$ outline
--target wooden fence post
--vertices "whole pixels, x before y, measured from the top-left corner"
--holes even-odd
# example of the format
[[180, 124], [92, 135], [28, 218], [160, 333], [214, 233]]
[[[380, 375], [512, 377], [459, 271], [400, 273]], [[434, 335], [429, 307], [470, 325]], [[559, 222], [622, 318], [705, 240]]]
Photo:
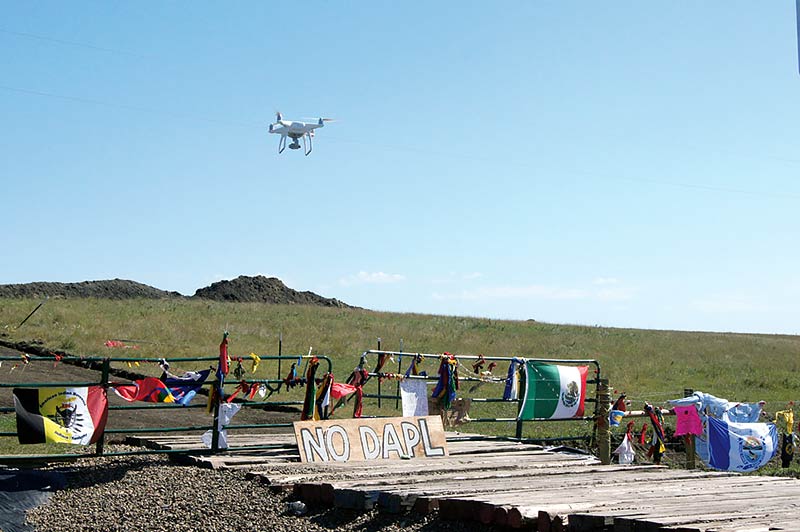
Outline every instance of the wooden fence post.
[[[695, 441], [695, 437], [691, 434], [687, 434], [685, 437], [686, 461], [685, 465], [687, 469], [693, 469], [696, 467], [695, 458], [696, 454]], [[684, 391], [684, 397], [688, 397], [694, 394], [693, 389], [686, 388]]]
[[[398, 378], [396, 385], [396, 399], [395, 408], [398, 409], [400, 408], [401, 393], [400, 392], [400, 381]], [[398, 357], [398, 365], [397, 372], [400, 376], [402, 373], [402, 362], [403, 360], [402, 355]], [[399, 352], [403, 354], [403, 347], [404, 347], [402, 338], [400, 338], [400, 345]]]
[[597, 411], [596, 426], [598, 449], [598, 454], [602, 464], [607, 465], [611, 463], [610, 437], [609, 416], [609, 411], [611, 398], [608, 379], [599, 379], [597, 389]]

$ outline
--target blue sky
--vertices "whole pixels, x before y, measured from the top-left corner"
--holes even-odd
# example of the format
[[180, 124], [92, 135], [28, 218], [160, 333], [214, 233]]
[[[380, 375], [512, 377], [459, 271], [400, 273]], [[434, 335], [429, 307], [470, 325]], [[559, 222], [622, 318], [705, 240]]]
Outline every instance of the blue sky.
[[[221, 279], [260, 274], [279, 277], [290, 286], [372, 309], [626, 327], [800, 334], [800, 150], [800, 83], [795, 7], [791, 0], [760, 3], [722, 0], [705, 2], [239, 2], [231, 4], [196, 2], [6, 2], [0, 18], [0, 176], [3, 196], [0, 283], [126, 278], [186, 294]], [[289, 150], [277, 155], [277, 139], [265, 130], [279, 108], [287, 118], [328, 116], [339, 119], [318, 132], [311, 156]]]

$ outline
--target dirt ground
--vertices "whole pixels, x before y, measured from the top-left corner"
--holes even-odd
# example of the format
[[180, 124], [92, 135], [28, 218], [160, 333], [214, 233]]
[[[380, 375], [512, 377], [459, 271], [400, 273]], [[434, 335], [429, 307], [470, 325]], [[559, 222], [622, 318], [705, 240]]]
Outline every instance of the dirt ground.
[[[16, 382], [30, 383], [37, 382], [100, 382], [100, 372], [63, 363], [40, 362], [22, 363], [21, 353], [12, 349], [0, 346], [0, 356], [12, 356], [20, 360], [3, 360], [0, 366], [0, 383], [6, 384]], [[212, 417], [202, 408], [177, 408], [161, 409], [110, 410], [106, 429], [144, 428], [170, 426], [211, 426]], [[256, 408], [244, 408], [236, 415], [235, 424], [287, 423], [300, 420], [300, 410], [292, 407], [280, 407], [280, 411], [273, 411]], [[11, 387], [2, 387], [0, 391], [0, 407], [14, 407]], [[132, 405], [111, 392], [108, 396], [110, 405]], [[191, 405], [205, 404], [206, 396], [197, 395]], [[288, 432], [290, 429], [273, 429]]]

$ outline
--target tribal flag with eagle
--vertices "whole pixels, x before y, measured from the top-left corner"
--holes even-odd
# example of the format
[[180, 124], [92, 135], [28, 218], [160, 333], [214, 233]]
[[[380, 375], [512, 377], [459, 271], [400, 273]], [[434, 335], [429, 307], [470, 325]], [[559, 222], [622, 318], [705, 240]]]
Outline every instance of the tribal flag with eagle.
[[13, 393], [17, 422], [17, 431], [19, 443], [23, 444], [44, 443], [64, 443], [86, 445], [94, 443], [100, 439], [105, 427], [108, 411], [107, 391], [101, 386], [67, 388], [63, 387], [29, 388], [14, 388]]

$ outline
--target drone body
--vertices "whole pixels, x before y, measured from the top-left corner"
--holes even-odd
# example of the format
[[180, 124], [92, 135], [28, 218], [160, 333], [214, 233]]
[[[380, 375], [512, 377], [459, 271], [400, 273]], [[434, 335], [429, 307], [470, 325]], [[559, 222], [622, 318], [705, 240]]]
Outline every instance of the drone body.
[[307, 122], [284, 120], [280, 112], [276, 112], [276, 122], [269, 125], [269, 132], [281, 135], [278, 150], [279, 155], [285, 150], [287, 137], [293, 139], [288, 148], [295, 150], [300, 148], [300, 138], [303, 142], [304, 152], [306, 156], [310, 154], [313, 148], [312, 141], [314, 134], [314, 130], [323, 127], [325, 122], [330, 121], [330, 119], [321, 118], [316, 122]]

